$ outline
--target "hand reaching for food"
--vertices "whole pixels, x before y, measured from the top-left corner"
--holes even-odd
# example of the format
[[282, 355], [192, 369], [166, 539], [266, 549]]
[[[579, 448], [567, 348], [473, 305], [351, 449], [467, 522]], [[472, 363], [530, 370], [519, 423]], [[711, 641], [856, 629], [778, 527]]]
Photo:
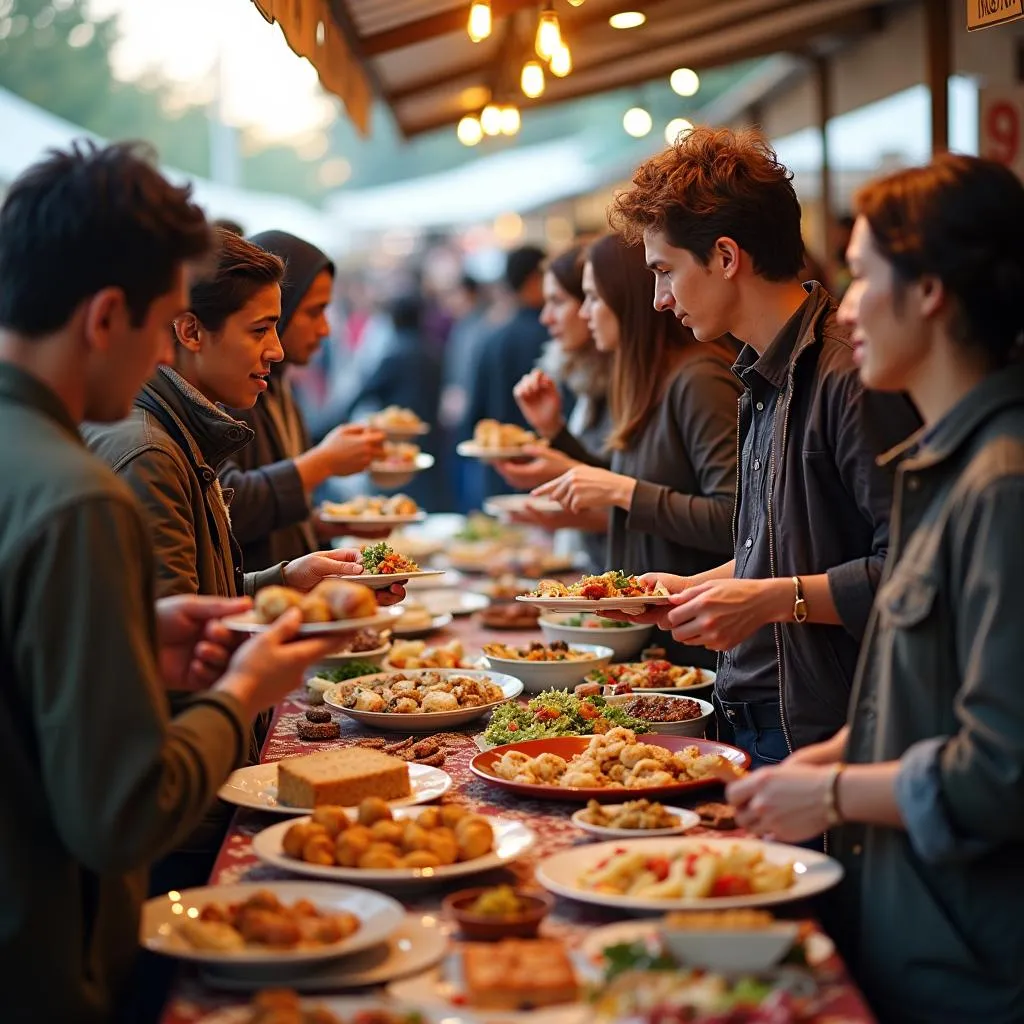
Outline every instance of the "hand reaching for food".
[[523, 416], [538, 434], [550, 440], [556, 436], [565, 425], [561, 397], [557, 384], [547, 374], [540, 370], [533, 370], [522, 378], [514, 387], [513, 395]]
[[532, 493], [538, 496], [549, 497], [574, 512], [620, 507], [628, 510], [637, 482], [634, 478], [589, 465], [576, 464], [556, 479], [535, 488]]
[[540, 445], [528, 445], [523, 448], [523, 455], [530, 457], [529, 461], [518, 461], [500, 460], [493, 462], [492, 466], [510, 486], [517, 490], [531, 489], [556, 478], [579, 463], [561, 451]]

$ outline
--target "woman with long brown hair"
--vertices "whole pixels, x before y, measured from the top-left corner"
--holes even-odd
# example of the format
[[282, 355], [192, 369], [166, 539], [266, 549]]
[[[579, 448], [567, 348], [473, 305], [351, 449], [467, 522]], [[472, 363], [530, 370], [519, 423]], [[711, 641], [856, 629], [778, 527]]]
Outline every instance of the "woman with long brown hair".
[[[736, 462], [736, 403], [740, 386], [730, 369], [737, 347], [726, 341], [700, 345], [674, 316], [653, 309], [654, 279], [646, 266], [642, 247], [627, 245], [619, 235], [609, 234], [591, 246], [583, 273], [584, 303], [579, 314], [587, 319], [597, 349], [614, 353], [609, 395], [613, 427], [606, 446], [611, 455], [611, 469], [598, 465], [582, 446], [568, 452], [581, 461], [533, 492], [553, 498], [594, 528], [604, 519], [609, 531], [607, 565], [635, 574], [654, 570], [690, 575], [712, 567], [731, 551]], [[714, 665], [713, 653], [691, 648], [686, 661]]]

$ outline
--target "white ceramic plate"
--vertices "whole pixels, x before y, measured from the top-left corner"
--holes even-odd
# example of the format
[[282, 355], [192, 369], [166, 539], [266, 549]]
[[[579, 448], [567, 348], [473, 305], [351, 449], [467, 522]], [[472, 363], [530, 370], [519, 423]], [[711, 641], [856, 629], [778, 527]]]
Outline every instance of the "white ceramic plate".
[[453, 569], [442, 569], [443, 576], [437, 579], [419, 580], [410, 580], [407, 586], [407, 590], [422, 590], [426, 589], [431, 591], [441, 588], [455, 588], [461, 586], [465, 581], [463, 574]]
[[567, 689], [581, 683], [587, 674], [610, 663], [615, 651], [602, 645], [580, 643], [571, 645], [574, 649], [587, 652], [590, 656], [585, 659], [566, 661], [535, 661], [500, 658], [487, 654], [484, 659], [486, 666], [521, 679], [527, 692], [534, 693], [549, 689]]
[[[537, 840], [534, 832], [522, 823], [506, 818], [486, 816], [494, 833], [495, 846], [491, 853], [475, 859], [435, 868], [364, 869], [312, 864], [286, 856], [282, 846], [284, 835], [297, 821], [278, 823], [258, 833], [252, 840], [252, 851], [264, 862], [292, 873], [334, 881], [345, 881], [360, 885], [382, 888], [435, 884], [497, 868], [517, 859], [529, 850]], [[396, 820], [415, 819], [419, 812], [417, 808], [403, 808], [393, 812]]]
[[[325, 635], [349, 633], [365, 628], [390, 627], [401, 612], [396, 607], [382, 608], [375, 616], [319, 623], [303, 623], [299, 628], [299, 635]], [[227, 617], [221, 620], [224, 626], [235, 632], [254, 634], [267, 631], [271, 625], [255, 621], [253, 611]], [[341, 577], [355, 580], [359, 577]]]
[[[456, 952], [446, 956], [441, 964], [433, 970], [392, 983], [387, 990], [391, 997], [406, 1004], [419, 1006], [430, 1012], [465, 1013], [476, 1014], [478, 1019], [489, 1024], [587, 1024], [594, 1019], [592, 1006], [581, 999], [575, 1002], [520, 1011], [490, 1010], [478, 1010], [460, 1005], [465, 998], [461, 954]], [[581, 954], [569, 953], [583, 995], [585, 984], [599, 980], [600, 975]]]
[[[574, 813], [571, 819], [576, 826], [586, 832], [605, 838], [633, 838], [676, 835], [687, 831], [700, 823], [700, 816], [693, 811], [665, 805], [664, 810], [679, 818], [677, 826], [660, 829], [634, 829], [614, 828], [595, 825], [583, 820], [582, 815], [586, 814], [586, 808], [582, 808]], [[607, 804], [602, 806], [605, 811], [617, 811], [622, 805]]]
[[532, 511], [542, 513], [558, 513], [564, 511], [563, 505], [552, 499], [528, 494], [509, 494], [496, 496], [486, 499], [483, 505], [483, 511], [488, 514], [500, 519], [506, 519], [513, 513], [517, 512]]
[[[834, 887], [843, 877], [843, 869], [839, 862], [821, 853], [799, 847], [753, 839], [701, 838], [676, 838], [654, 839], [647, 838], [607, 842], [561, 852], [543, 860], [537, 867], [536, 878], [543, 886], [556, 894], [583, 902], [628, 911], [660, 911], [768, 906], [807, 898]], [[757, 848], [769, 862], [794, 861], [796, 874], [794, 886], [777, 892], [699, 899], [657, 899], [614, 894], [582, 888], [579, 877], [610, 856], [623, 850], [649, 851], [651, 855], [669, 853], [677, 849], [698, 849], [713, 842]]]
[[429, 625], [414, 625], [410, 627], [403, 627], [400, 619], [392, 628], [393, 635], [407, 639], [413, 639], [427, 636], [450, 625], [454, 617], [448, 612], [447, 614], [433, 615]]
[[[293, 964], [332, 959], [369, 948], [387, 940], [401, 924], [405, 915], [404, 908], [396, 900], [375, 891], [347, 885], [327, 885], [304, 882], [268, 881], [202, 887], [171, 893], [149, 900], [144, 904], [140, 924], [140, 943], [152, 952], [229, 969], [236, 965]], [[194, 917], [206, 904], [240, 902], [260, 891], [270, 891], [289, 906], [302, 898], [308, 900], [325, 913], [350, 912], [360, 919], [360, 928], [340, 943], [294, 949], [248, 946], [243, 951], [227, 952], [195, 948], [179, 934], [178, 925], [186, 915]]]
[[545, 608], [568, 612], [600, 612], [610, 610], [620, 610], [628, 613], [641, 614], [646, 606], [663, 605], [670, 603], [670, 596], [647, 596], [615, 598], [587, 599], [576, 597], [549, 597], [519, 596], [515, 600]]
[[[473, 1024], [472, 1018], [452, 1012], [423, 1011], [415, 1007], [405, 1007], [393, 1001], [374, 998], [343, 996], [315, 997], [302, 1000], [302, 1011], [321, 1009], [333, 1013], [342, 1021], [353, 1019], [358, 1013], [387, 1012], [400, 1015], [404, 1009], [410, 1014], [410, 1020], [420, 1021], [424, 1024]], [[252, 1024], [252, 1010], [246, 1006], [224, 1007], [200, 1018], [197, 1024]]]
[[[277, 772], [276, 761], [247, 767], [234, 771], [218, 791], [219, 798], [231, 804], [281, 815], [293, 816], [310, 814], [314, 808], [299, 808], [279, 803], [277, 797]], [[422, 804], [437, 799], [451, 788], [453, 781], [449, 775], [441, 769], [409, 762], [409, 774], [412, 793], [407, 797], [389, 801], [391, 808]]]
[[422, 972], [438, 963], [447, 954], [449, 926], [437, 916], [430, 914], [407, 914], [399, 926], [386, 942], [339, 960], [300, 965], [270, 966], [242, 969], [226, 974], [209, 965], [200, 968], [202, 981], [214, 988], [232, 991], [249, 991], [271, 987], [288, 987], [300, 992], [319, 992], [384, 984], [399, 978]]
[[490, 600], [482, 594], [451, 589], [437, 589], [424, 591], [416, 595], [418, 601], [430, 610], [434, 615], [447, 614], [459, 616], [472, 614], [489, 606]]
[[517, 697], [523, 692], [523, 683], [518, 679], [506, 674], [470, 669], [397, 669], [386, 672], [344, 681], [348, 683], [358, 682], [368, 686], [398, 672], [407, 676], [416, 676], [426, 673], [439, 673], [444, 676], [461, 675], [479, 679], [488, 678], [501, 687], [503, 695], [501, 700], [483, 706], [431, 713], [409, 714], [358, 711], [345, 708], [335, 701], [330, 690], [324, 693], [324, 703], [364, 725], [378, 730], [411, 733], [425, 732], [431, 733], [449, 730], [469, 723], [485, 715], [499, 705]]
[[348, 514], [326, 510], [322, 507], [319, 514], [321, 521], [335, 524], [369, 528], [395, 526], [421, 522], [425, 520], [427, 514], [421, 511], [409, 514]]
[[[486, 462], [506, 459], [527, 458], [531, 457], [524, 453], [522, 445], [501, 447], [487, 447], [481, 446], [471, 441], [462, 441], [456, 447], [456, 452], [461, 456], [469, 458], [475, 458]], [[535, 441], [530, 444], [541, 444], [541, 441]]]
[[[658, 694], [672, 701], [686, 699], [694, 701], [701, 707], [701, 717], [679, 721], [656, 721], [645, 719], [652, 733], [666, 735], [704, 737], [709, 723], [713, 720], [714, 706], [709, 702], [680, 692], [671, 694]], [[628, 694], [608, 696], [604, 698], [610, 706], [623, 706], [635, 699], [649, 694], [654, 695], [651, 691], [640, 690]]]
[[361, 583], [375, 590], [387, 589], [394, 584], [403, 584], [412, 579], [421, 579], [443, 575], [443, 570], [419, 570], [407, 572], [400, 572], [389, 574], [372, 574], [366, 573], [355, 575], [343, 575], [338, 578], [354, 582]]

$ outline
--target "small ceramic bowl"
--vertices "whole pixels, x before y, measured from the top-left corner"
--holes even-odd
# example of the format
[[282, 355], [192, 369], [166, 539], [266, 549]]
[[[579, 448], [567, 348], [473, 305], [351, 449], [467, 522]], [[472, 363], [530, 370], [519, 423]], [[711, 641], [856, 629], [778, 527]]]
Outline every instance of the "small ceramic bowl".
[[480, 895], [494, 888], [494, 886], [465, 889], [452, 893], [443, 900], [442, 906], [447, 915], [456, 922], [463, 935], [468, 939], [494, 941], [506, 938], [528, 938], [536, 935], [541, 922], [554, 906], [554, 898], [546, 892], [514, 888], [515, 896], [526, 905], [521, 913], [513, 917], [499, 917], [474, 914], [469, 909]]

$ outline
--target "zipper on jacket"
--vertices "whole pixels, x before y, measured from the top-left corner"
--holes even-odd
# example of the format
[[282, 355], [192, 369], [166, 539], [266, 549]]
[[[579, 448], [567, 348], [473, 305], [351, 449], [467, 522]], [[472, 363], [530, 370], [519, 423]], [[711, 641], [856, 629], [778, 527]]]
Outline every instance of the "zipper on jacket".
[[[775, 442], [775, 417], [773, 417], [772, 432], [772, 443], [767, 504], [767, 517], [770, 569], [771, 579], [777, 578], [773, 516], [774, 504], [774, 489], [777, 467], [777, 456]], [[793, 753], [793, 745], [785, 710], [785, 677], [782, 653], [782, 632], [780, 623], [773, 623], [776, 650], [778, 679], [778, 697], [781, 725], [789, 753]], [[789, 410], [794, 381], [792, 365], [787, 382], [787, 391], [783, 398], [785, 402], [782, 441], [782, 455], [784, 459], [786, 442], [788, 435]]]

